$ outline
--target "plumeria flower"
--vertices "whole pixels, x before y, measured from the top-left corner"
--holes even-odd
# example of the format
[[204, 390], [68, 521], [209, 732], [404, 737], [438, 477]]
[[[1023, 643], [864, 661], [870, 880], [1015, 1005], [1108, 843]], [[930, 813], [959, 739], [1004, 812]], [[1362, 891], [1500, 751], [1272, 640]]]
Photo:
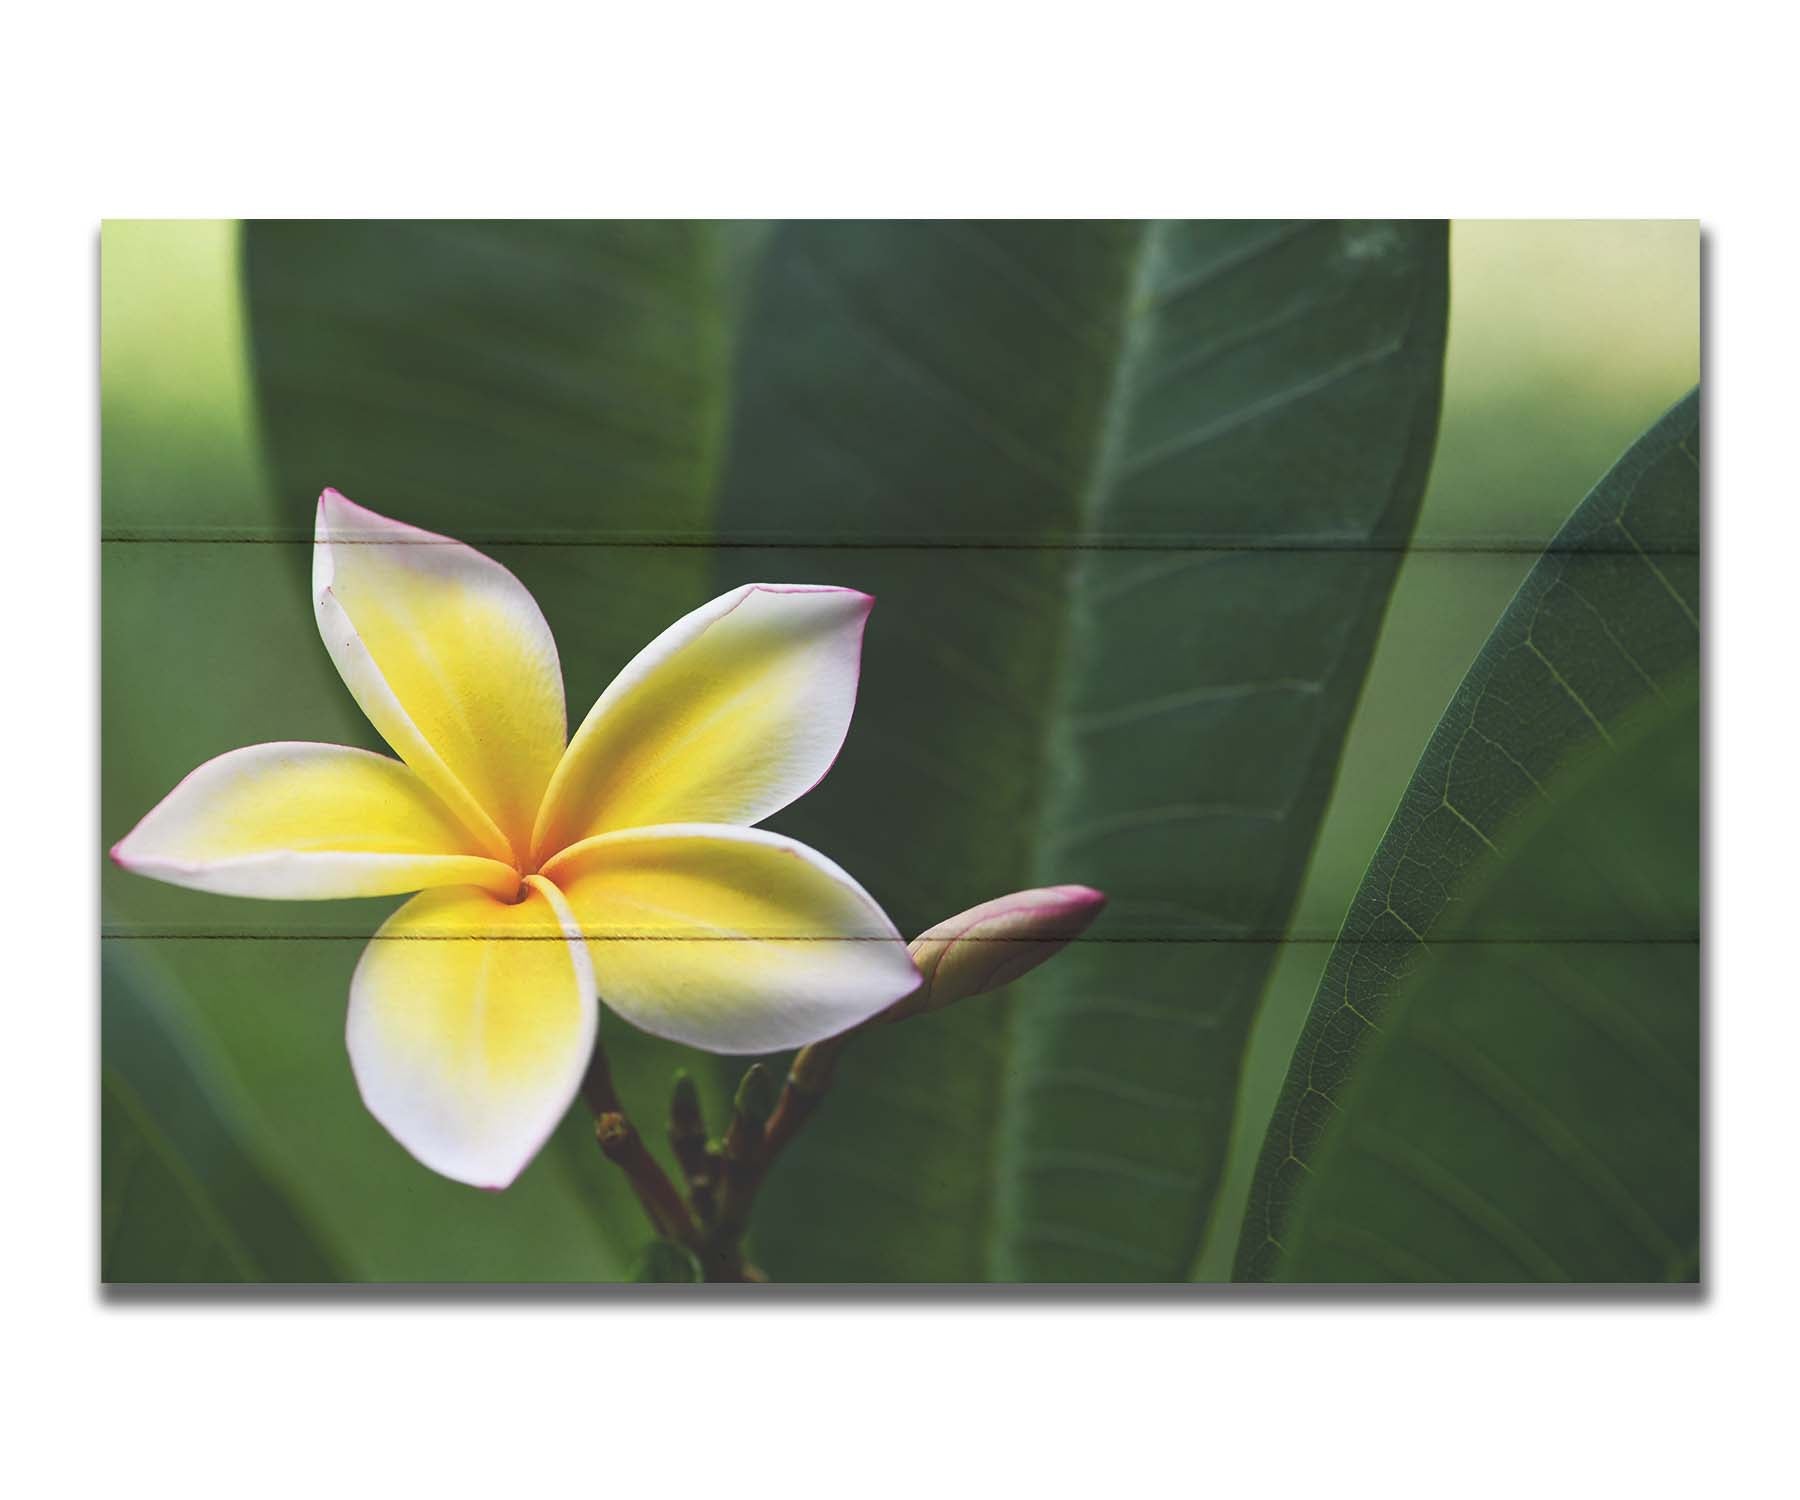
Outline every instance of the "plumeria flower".
[[625, 666], [569, 740], [557, 646], [535, 601], [510, 571], [468, 545], [380, 516], [327, 489], [318, 504], [313, 565], [314, 608], [326, 647], [351, 693], [399, 759], [341, 746], [290, 741], [224, 753], [188, 775], [111, 853], [125, 869], [196, 890], [284, 900], [417, 893], [382, 924], [352, 978], [346, 1039], [356, 1080], [368, 1109], [419, 1161], [460, 1182], [503, 1188], [531, 1159], [574, 1099], [596, 1043], [599, 998], [641, 1030], [718, 1053], [755, 1053], [802, 1046], [856, 1025], [917, 989], [921, 978], [891, 922], [858, 883], [814, 849], [754, 826], [818, 783], [841, 749], [854, 707], [869, 595], [838, 587], [744, 585], [680, 618]]

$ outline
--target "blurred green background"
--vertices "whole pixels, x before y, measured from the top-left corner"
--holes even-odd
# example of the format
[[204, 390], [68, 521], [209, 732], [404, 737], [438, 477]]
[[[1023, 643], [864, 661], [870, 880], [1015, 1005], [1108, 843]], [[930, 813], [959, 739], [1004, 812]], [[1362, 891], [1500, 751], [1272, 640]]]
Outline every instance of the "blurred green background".
[[[1452, 229], [1450, 322], [1442, 428], [1421, 518], [1393, 595], [1294, 917], [1251, 1036], [1221, 1195], [1192, 1274], [1225, 1278], [1262, 1133], [1343, 910], [1445, 704], [1539, 549], [1616, 456], [1699, 376], [1699, 233], [1693, 223], [1461, 222]], [[109, 1101], [149, 1089], [193, 1091], [205, 1120], [164, 1123], [173, 1140], [214, 1144], [156, 1155], [162, 1174], [108, 1166], [107, 1179], [146, 1197], [275, 1194], [281, 1209], [251, 1213], [267, 1241], [236, 1246], [235, 1270], [247, 1276], [384, 1280], [590, 1280], [626, 1276], [643, 1238], [633, 1207], [592, 1151], [579, 1118], [506, 1195], [474, 1194], [418, 1168], [361, 1110], [342, 1050], [343, 1007], [350, 967], [389, 903], [238, 904], [133, 879], [107, 865], [102, 872]], [[214, 222], [114, 222], [102, 235], [102, 834], [109, 845], [198, 761], [238, 744], [288, 737], [377, 746], [319, 647], [303, 580], [304, 536], [290, 524], [296, 496], [279, 493], [255, 391], [240, 227]], [[653, 629], [715, 591], [713, 564], [700, 549], [639, 549], [580, 587], [598, 554], [538, 546], [527, 565], [495, 548], [532, 583], [559, 576], [557, 628], [575, 717]], [[699, 325], [671, 329], [656, 383], [621, 395], [617, 408], [643, 443], [610, 482], [665, 519], [663, 495], [701, 493], [722, 458], [724, 414], [684, 395], [685, 371], [730, 357], [724, 335]], [[692, 270], [651, 239], [597, 226], [597, 251], [642, 274], [647, 300], [620, 318], [655, 318], [648, 294]], [[677, 1050], [638, 1040], [625, 1045], [625, 1086], [659, 1091]], [[402, 409], [409, 390], [378, 388], [344, 368], [345, 399]], [[344, 286], [332, 311], [353, 329], [381, 292], [375, 284]], [[672, 471], [660, 424], [673, 411], [701, 473]], [[132, 1245], [106, 1247], [117, 1279], [131, 1279]], [[730, 263], [715, 277], [726, 301], [740, 292]], [[531, 489], [554, 494], [557, 476], [548, 466]], [[561, 393], [548, 381], [530, 400], [552, 406]], [[384, 494], [350, 489], [355, 498], [384, 509]], [[748, 256], [760, 232], [747, 226], [737, 238]], [[231, 1273], [196, 1261], [195, 1277]]]

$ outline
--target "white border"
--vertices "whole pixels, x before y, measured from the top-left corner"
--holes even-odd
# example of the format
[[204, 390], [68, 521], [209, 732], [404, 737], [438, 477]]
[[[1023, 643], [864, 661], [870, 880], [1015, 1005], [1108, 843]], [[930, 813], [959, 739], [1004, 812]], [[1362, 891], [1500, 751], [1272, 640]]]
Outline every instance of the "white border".
[[[1794, 234], [1789, 52], [1746, 5], [1284, 5], [1245, 17], [1165, 4], [583, 7], [516, 4], [496, 11], [329, 1], [299, 10], [206, 5], [39, 7], [15, 22], [4, 111], [9, 145], [5, 391], [9, 462], [7, 819], [10, 1211], [5, 1215], [12, 1473], [40, 1472], [20, 1494], [116, 1486], [151, 1494], [1130, 1494], [1679, 1494], [1781, 1483], [1795, 1297], [1791, 1084], [1797, 1064], [1792, 928], [1795, 727]], [[96, 636], [95, 252], [101, 216], [233, 214], [1253, 214], [1296, 211], [1703, 217], [1708, 281], [1711, 1216], [1708, 1293], [1701, 1302], [1301, 1301], [1212, 1295], [1071, 1305], [1051, 1299], [732, 1304], [360, 1299], [109, 1306], [93, 1290]]]

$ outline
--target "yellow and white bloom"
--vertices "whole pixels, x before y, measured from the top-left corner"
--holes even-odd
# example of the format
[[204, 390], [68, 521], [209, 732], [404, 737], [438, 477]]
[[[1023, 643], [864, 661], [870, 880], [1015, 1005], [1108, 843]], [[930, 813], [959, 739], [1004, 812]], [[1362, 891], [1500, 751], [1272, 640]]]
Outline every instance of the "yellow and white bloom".
[[366, 1106], [421, 1162], [454, 1179], [496, 1188], [513, 1181], [576, 1096], [596, 1039], [599, 997], [642, 1030], [719, 1053], [751, 1053], [798, 1047], [852, 1027], [915, 990], [921, 979], [898, 934], [872, 898], [834, 863], [800, 843], [753, 827], [818, 783], [842, 747], [854, 706], [869, 596], [839, 587], [744, 585], [672, 624], [617, 676], [568, 742], [557, 646], [535, 600], [506, 568], [468, 546], [378, 515], [327, 489], [317, 510], [312, 594], [322, 638], [351, 693], [400, 760], [325, 743], [269, 743], [225, 753], [190, 774], [111, 851], [123, 868], [182, 886], [234, 895], [292, 900], [418, 893], [382, 924], [352, 978], [346, 1040]]

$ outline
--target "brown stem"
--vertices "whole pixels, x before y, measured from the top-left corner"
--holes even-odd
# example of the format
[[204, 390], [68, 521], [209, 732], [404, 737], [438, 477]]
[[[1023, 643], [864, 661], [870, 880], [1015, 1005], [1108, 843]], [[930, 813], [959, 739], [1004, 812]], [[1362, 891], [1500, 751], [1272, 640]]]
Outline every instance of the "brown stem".
[[596, 1118], [607, 1113], [625, 1114], [614, 1085], [604, 1047], [596, 1042], [581, 1088], [582, 1096]]
[[752, 1064], [740, 1082], [723, 1142], [721, 1165], [721, 1185], [716, 1220], [709, 1228], [701, 1258], [708, 1280], [753, 1280], [742, 1258], [741, 1243], [766, 1163], [764, 1144], [765, 1129], [774, 1100], [774, 1087], [767, 1071], [759, 1064]]
[[671, 1100], [668, 1133], [669, 1142], [687, 1183], [689, 1199], [702, 1225], [714, 1218], [719, 1170], [718, 1155], [708, 1149], [708, 1138], [697, 1088], [685, 1071], [677, 1071]]
[[795, 1057], [781, 1093], [771, 1109], [769, 1077], [761, 1065], [753, 1065], [740, 1084], [722, 1152], [713, 1154], [721, 1190], [716, 1216], [708, 1215], [701, 1254], [704, 1273], [708, 1281], [759, 1281], [767, 1279], [743, 1259], [741, 1245], [757, 1195], [777, 1154], [816, 1110], [830, 1085], [838, 1053], [852, 1032], [806, 1047]]
[[[839, 1051], [859, 1027], [803, 1049], [796, 1055], [778, 1099], [761, 1064], [752, 1065], [741, 1081], [721, 1149], [708, 1144], [697, 1092], [686, 1074], [678, 1074], [670, 1108], [669, 1139], [686, 1180], [694, 1212], [653, 1157], [623, 1111], [603, 1048], [596, 1046], [582, 1085], [582, 1095], [597, 1118], [596, 1134], [603, 1153], [624, 1171], [653, 1227], [661, 1235], [698, 1251], [707, 1281], [761, 1281], [767, 1278], [744, 1259], [741, 1245], [757, 1193], [774, 1159], [818, 1108], [830, 1086]], [[891, 1019], [886, 1012], [864, 1026]]]
[[653, 1227], [660, 1236], [693, 1249], [698, 1245], [698, 1234], [684, 1202], [668, 1177], [650, 1155], [637, 1131], [623, 1114], [610, 1109], [598, 1115], [595, 1134], [601, 1151], [624, 1172]]
[[615, 1086], [604, 1047], [596, 1043], [582, 1085], [582, 1096], [596, 1118], [596, 1138], [604, 1155], [622, 1169], [657, 1234], [695, 1249], [700, 1239], [686, 1205], [663, 1169], [652, 1157], [626, 1115]]
[[716, 1143], [708, 1142], [705, 1148], [708, 1171], [693, 1180], [690, 1195], [696, 1215], [705, 1226], [716, 1222], [718, 1211], [718, 1196], [722, 1175], [722, 1156], [720, 1148]]
[[919, 1015], [927, 991], [923, 988], [852, 1028], [801, 1049], [794, 1058], [768, 1127], [764, 1147], [764, 1171], [820, 1107], [833, 1082], [837, 1061], [845, 1046], [861, 1032]]
[[767, 1130], [764, 1145], [764, 1170], [774, 1160], [818, 1109], [831, 1085], [838, 1056], [850, 1033], [805, 1047], [795, 1056]]

